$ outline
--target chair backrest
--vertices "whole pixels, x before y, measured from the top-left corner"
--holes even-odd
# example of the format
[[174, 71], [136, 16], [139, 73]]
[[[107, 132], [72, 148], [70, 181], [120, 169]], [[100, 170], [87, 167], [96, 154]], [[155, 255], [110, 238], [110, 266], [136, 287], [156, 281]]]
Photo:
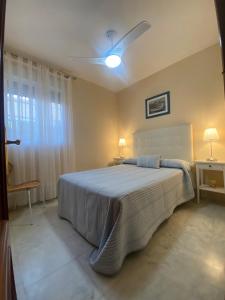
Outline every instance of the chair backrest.
[[8, 177], [8, 151], [6, 141], [7, 141], [6, 130], [5, 128], [5, 152], [6, 166], [6, 174]]
[[11, 185], [12, 177], [13, 168], [13, 164], [12, 163], [8, 161], [7, 166], [6, 164], [7, 172], [7, 184], [10, 185]]

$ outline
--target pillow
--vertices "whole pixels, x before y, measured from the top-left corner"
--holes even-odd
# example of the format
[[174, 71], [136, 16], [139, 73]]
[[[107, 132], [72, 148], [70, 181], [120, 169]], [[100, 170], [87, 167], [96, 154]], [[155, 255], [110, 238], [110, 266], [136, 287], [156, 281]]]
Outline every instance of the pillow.
[[191, 167], [190, 163], [187, 161], [179, 159], [161, 159], [160, 162], [160, 167], [174, 168], [185, 169], [188, 171], [190, 171]]
[[128, 164], [137, 165], [137, 158], [128, 158], [123, 160], [123, 164]]
[[142, 156], [138, 157], [137, 161], [137, 165], [138, 167], [155, 168], [160, 168], [160, 155], [145, 155], [147, 156]]

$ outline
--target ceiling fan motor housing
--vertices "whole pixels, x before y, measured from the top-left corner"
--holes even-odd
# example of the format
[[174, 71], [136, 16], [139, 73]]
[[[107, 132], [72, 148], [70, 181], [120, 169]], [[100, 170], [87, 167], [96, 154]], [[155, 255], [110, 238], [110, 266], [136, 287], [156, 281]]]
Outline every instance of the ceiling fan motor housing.
[[107, 31], [106, 32], [106, 37], [111, 40], [113, 40], [114, 36], [116, 35], [116, 31], [114, 30], [109, 30]]

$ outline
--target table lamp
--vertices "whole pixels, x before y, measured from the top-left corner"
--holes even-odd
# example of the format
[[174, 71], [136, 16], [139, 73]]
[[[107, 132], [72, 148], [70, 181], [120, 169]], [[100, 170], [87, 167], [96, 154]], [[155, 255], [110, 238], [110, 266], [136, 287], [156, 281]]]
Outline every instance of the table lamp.
[[121, 137], [119, 140], [120, 155], [121, 159], [122, 158], [124, 157], [124, 152], [123, 154], [124, 150], [125, 145], [126, 147], [126, 142], [125, 138]]
[[218, 160], [214, 157], [213, 156], [213, 142], [217, 141], [219, 140], [219, 136], [216, 128], [207, 128], [206, 130], [205, 128], [204, 135], [204, 141], [209, 142], [210, 146], [210, 157], [206, 159], [209, 161], [214, 161]]

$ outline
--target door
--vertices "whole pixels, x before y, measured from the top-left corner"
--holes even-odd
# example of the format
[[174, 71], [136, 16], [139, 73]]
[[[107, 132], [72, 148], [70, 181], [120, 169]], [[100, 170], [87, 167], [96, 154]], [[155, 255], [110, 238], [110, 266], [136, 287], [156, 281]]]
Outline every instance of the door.
[[216, 11], [217, 15], [218, 25], [220, 34], [220, 38], [222, 55], [223, 65], [223, 69], [224, 85], [224, 91], [225, 89], [225, 1], [223, 0], [215, 0]]
[[0, 300], [17, 300], [15, 285], [11, 253], [8, 231], [8, 213], [7, 190], [6, 171], [5, 148], [5, 137], [4, 114], [4, 85], [3, 64], [4, 42], [5, 16], [6, 0], [0, 0], [0, 246], [1, 244], [0, 251]]
[[3, 62], [4, 42], [4, 38], [5, 20], [5, 16], [6, 0], [0, 0], [0, 220], [8, 220], [8, 210], [7, 193], [6, 176], [5, 143], [5, 137], [4, 116], [4, 91], [3, 68]]

